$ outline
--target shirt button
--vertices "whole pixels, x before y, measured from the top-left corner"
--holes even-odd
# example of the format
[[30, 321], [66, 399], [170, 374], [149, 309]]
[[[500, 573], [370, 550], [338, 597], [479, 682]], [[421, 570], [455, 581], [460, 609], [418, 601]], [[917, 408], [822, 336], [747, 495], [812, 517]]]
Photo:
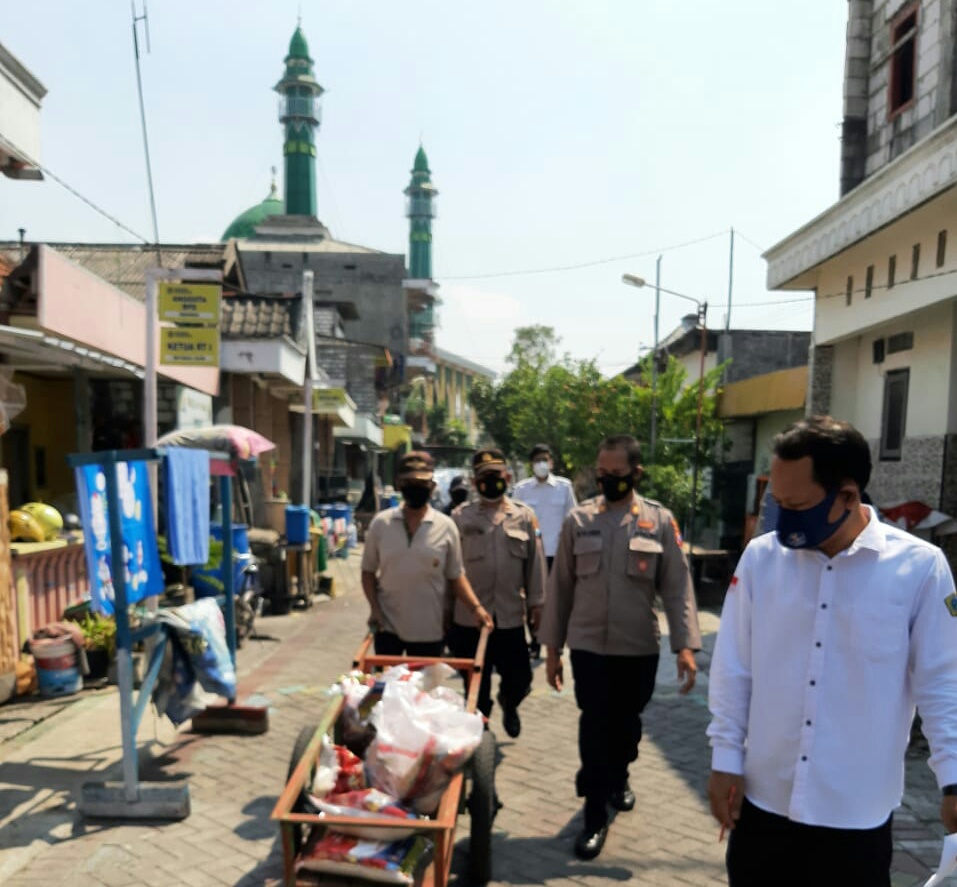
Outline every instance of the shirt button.
[[802, 755], [801, 757], [801, 761], [804, 762], [808, 761], [807, 760], [807, 756], [806, 755]]
[[806, 726], [811, 726], [812, 723], [811, 720], [806, 720]]
[[810, 682], [810, 686], [814, 686], [816, 685], [816, 681], [815, 680], [811, 680]]
[[825, 603], [824, 602], [821, 606], [822, 609], [827, 609], [827, 604]]
[[830, 571], [834, 568], [833, 567], [832, 565], [828, 565], [826, 569], [829, 571]]
[[819, 648], [822, 646], [822, 643], [818, 641], [819, 642], [816, 642], [815, 646]]

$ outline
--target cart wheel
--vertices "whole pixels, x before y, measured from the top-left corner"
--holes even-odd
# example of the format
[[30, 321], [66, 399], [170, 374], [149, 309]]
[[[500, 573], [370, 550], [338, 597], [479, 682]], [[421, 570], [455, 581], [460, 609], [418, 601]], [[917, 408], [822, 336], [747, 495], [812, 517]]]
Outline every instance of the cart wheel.
[[[287, 784], [318, 729], [319, 724], [312, 724], [302, 728], [295, 742], [291, 756], [286, 780]], [[301, 824], [295, 824], [292, 829], [294, 854], [298, 855], [301, 851], [307, 836], [308, 826]], [[307, 803], [305, 790], [302, 790], [292, 808], [292, 812], [300, 813], [307, 812]]]
[[482, 739], [472, 758], [471, 765], [472, 784], [468, 804], [471, 819], [469, 861], [470, 884], [485, 885], [492, 879], [491, 847], [492, 827], [498, 805], [495, 787], [496, 744], [494, 734], [487, 729], [483, 734]]

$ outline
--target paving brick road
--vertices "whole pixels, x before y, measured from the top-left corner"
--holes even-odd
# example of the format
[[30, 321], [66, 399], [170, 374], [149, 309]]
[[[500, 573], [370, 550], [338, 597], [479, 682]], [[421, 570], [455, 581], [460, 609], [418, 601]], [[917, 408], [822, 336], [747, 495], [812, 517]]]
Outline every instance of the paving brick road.
[[[324, 688], [348, 667], [364, 628], [366, 608], [358, 582], [358, 557], [332, 562], [338, 596], [306, 611], [261, 620], [262, 639], [252, 641], [239, 653], [240, 700], [257, 700], [270, 705], [270, 731], [262, 736], [199, 736], [147, 716], [139, 734], [144, 780], [188, 779], [193, 812], [185, 821], [175, 823], [88, 820], [77, 814], [75, 798], [85, 780], [119, 779], [119, 713], [115, 689], [87, 692], [73, 700], [0, 706], [0, 883], [6, 887], [82, 887], [260, 885], [279, 883], [281, 855], [276, 829], [268, 817], [284, 782], [290, 751], [298, 731], [320, 713]], [[646, 713], [641, 756], [631, 774], [638, 801], [635, 811], [617, 816], [602, 856], [588, 864], [573, 859], [572, 844], [581, 825], [579, 800], [574, 797], [577, 713], [570, 688], [559, 696], [545, 687], [543, 665], [537, 668], [534, 692], [522, 706], [523, 732], [518, 740], [508, 740], [493, 713], [499, 748], [498, 790], [506, 806], [498, 815], [493, 841], [495, 884], [602, 885], [723, 885], [723, 850], [702, 796], [710, 759], [705, 738], [707, 663], [719, 620], [713, 613], [702, 613], [706, 644], [698, 689], [687, 699], [677, 695], [673, 657], [663, 657], [656, 694]], [[894, 887], [921, 885], [938, 857], [942, 830], [937, 819], [937, 792], [922, 751], [908, 758], [908, 793], [895, 819]], [[468, 817], [463, 815], [453, 870], [458, 884], [465, 885]]]

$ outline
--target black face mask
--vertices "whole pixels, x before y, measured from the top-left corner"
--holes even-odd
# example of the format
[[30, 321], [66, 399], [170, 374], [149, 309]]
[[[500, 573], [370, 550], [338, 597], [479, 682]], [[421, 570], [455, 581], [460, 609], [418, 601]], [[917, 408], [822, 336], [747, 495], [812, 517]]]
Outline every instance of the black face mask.
[[489, 474], [476, 480], [476, 487], [480, 495], [487, 500], [496, 500], [502, 497], [505, 493], [507, 485], [504, 478], [493, 474]]
[[626, 476], [610, 476], [606, 475], [598, 478], [598, 482], [604, 497], [607, 501], [612, 502], [620, 501], [631, 493], [635, 485], [635, 475], [631, 474]]
[[451, 492], [450, 497], [453, 504], [458, 505], [462, 503], [468, 498], [468, 490], [460, 488]]
[[431, 497], [431, 491], [430, 487], [419, 485], [405, 485], [400, 490], [406, 503], [411, 509], [416, 510], [425, 506], [429, 501]]

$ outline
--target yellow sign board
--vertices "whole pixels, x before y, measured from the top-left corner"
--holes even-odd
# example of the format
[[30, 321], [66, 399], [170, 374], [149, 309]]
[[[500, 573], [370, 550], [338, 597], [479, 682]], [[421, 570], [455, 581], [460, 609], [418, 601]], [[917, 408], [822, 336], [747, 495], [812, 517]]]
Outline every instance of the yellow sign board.
[[159, 283], [159, 319], [165, 321], [218, 326], [220, 320], [221, 286], [213, 284], [189, 284]]
[[161, 328], [161, 364], [166, 365], [193, 366], [208, 366], [215, 367], [219, 365], [219, 328], [193, 327]]
[[320, 415], [328, 413], [336, 413], [340, 408], [346, 404], [346, 393], [344, 389], [317, 389], [313, 391], [313, 411]]

